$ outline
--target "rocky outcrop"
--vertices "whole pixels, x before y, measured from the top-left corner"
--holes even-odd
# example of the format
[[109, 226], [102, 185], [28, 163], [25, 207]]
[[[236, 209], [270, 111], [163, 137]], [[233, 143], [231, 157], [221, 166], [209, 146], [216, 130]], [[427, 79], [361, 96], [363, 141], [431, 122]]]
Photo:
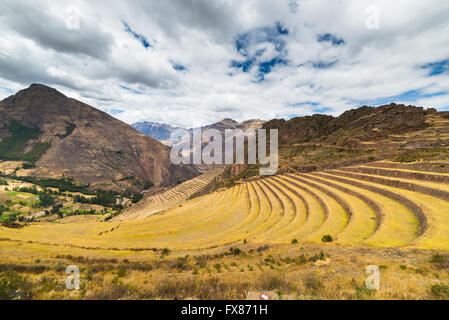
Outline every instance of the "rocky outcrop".
[[326, 115], [317, 115], [294, 118], [288, 121], [276, 119], [265, 123], [264, 128], [269, 129], [279, 129], [280, 144], [300, 143], [318, 141], [325, 141], [344, 145], [353, 144], [359, 141], [371, 141], [381, 139], [393, 134], [400, 134], [425, 128], [425, 116], [437, 111], [434, 109], [425, 109], [420, 107], [393, 104], [376, 107], [371, 107], [365, 106], [360, 108], [347, 111], [338, 117], [334, 117]]

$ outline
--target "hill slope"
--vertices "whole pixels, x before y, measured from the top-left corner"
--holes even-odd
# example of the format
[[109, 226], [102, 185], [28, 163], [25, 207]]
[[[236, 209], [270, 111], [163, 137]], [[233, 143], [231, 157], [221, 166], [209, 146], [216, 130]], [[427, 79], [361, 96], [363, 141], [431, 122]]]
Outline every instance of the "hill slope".
[[281, 169], [308, 172], [313, 170], [339, 167], [352, 164], [392, 158], [405, 155], [414, 150], [449, 146], [447, 112], [438, 112], [434, 109], [425, 109], [421, 107], [392, 104], [376, 107], [363, 107], [347, 111], [338, 117], [326, 115], [317, 115], [294, 118], [288, 121], [276, 119], [265, 123], [264, 128], [269, 129], [279, 129], [280, 154], [280, 163]]
[[199, 173], [191, 166], [172, 166], [167, 147], [150, 137], [140, 134], [128, 125], [91, 106], [67, 97], [56, 90], [42, 85], [35, 84], [0, 102], [0, 160], [21, 160], [26, 162], [25, 166], [26, 170], [19, 170], [17, 174], [45, 178], [56, 178], [62, 175], [69, 176], [80, 182], [89, 183], [96, 188], [122, 190], [128, 188], [141, 189], [150, 181], [157, 185], [171, 185], [178, 181], [195, 177]]

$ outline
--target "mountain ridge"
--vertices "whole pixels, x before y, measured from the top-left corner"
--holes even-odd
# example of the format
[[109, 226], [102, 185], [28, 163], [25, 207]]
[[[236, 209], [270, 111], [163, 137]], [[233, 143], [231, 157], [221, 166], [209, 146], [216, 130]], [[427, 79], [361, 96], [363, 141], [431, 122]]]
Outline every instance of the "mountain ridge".
[[[152, 183], [159, 185], [175, 185], [177, 181], [192, 178], [198, 175], [197, 170], [190, 166], [174, 166], [170, 160], [168, 147], [154, 139], [139, 133], [129, 125], [105, 113], [82, 102], [67, 97], [55, 89], [39, 84], [33, 84], [29, 88], [22, 90], [0, 102], [0, 118], [2, 125], [0, 129], [0, 140], [9, 142], [0, 158], [9, 160], [19, 159], [31, 151], [36, 144], [45, 144], [49, 147], [36, 161], [24, 169], [18, 170], [16, 174], [42, 178], [56, 178], [62, 176], [70, 176], [81, 182], [91, 184], [93, 188], [120, 190], [131, 188], [136, 190], [143, 189], [145, 184]], [[17, 123], [27, 128], [37, 128], [40, 133], [25, 140], [17, 141], [11, 131], [11, 123]]]

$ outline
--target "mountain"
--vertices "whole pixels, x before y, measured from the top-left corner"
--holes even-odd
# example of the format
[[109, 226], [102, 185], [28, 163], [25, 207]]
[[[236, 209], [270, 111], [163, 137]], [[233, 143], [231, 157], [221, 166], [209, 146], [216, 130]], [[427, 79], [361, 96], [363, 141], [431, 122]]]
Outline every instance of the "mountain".
[[161, 141], [165, 140], [169, 140], [171, 133], [175, 130], [180, 128], [178, 127], [174, 127], [168, 124], [162, 123], [150, 122], [147, 121], [143, 122], [139, 122], [131, 125], [132, 127], [141, 133], [149, 136], [157, 140]]
[[[172, 146], [173, 143], [170, 139], [170, 135], [174, 130], [182, 128], [172, 126], [168, 124], [149, 122], [141, 122], [131, 125], [141, 133], [148, 135], [158, 140], [162, 143], [168, 146]], [[191, 132], [196, 129], [201, 129], [203, 132], [210, 129], [216, 129], [222, 133], [223, 143], [225, 143], [224, 133], [226, 129], [240, 129], [244, 131], [250, 129], [261, 129], [264, 123], [264, 121], [256, 119], [248, 120], [240, 123], [230, 118], [226, 118], [213, 124], [204, 126], [200, 128], [187, 129]], [[222, 166], [220, 165], [207, 165], [203, 164], [195, 166], [202, 171], [206, 171]], [[210, 142], [203, 142], [201, 145], [203, 150]]]
[[227, 129], [239, 129], [243, 130], [254, 129], [259, 129], [263, 127], [264, 121], [256, 119], [248, 120], [240, 123], [234, 120], [229, 118], [226, 118], [222, 120], [213, 124], [202, 127], [202, 131], [209, 129], [214, 129], [218, 130], [223, 133]]
[[[200, 129], [204, 132], [210, 129], [215, 129], [222, 133], [223, 149], [226, 143], [225, 135], [224, 134], [226, 129], [239, 129], [244, 131], [250, 129], [261, 129], [265, 121], [259, 120], [248, 120], [240, 123], [234, 120], [229, 118], [225, 118], [225, 119], [210, 125], [205, 126]], [[221, 167], [221, 165], [207, 165], [203, 163], [201, 165], [197, 165], [197, 168], [204, 171], [216, 168], [217, 167]], [[203, 150], [211, 142], [203, 142], [201, 145]], [[222, 162], [225, 163], [225, 155], [223, 152], [223, 157]]]
[[53, 88], [38, 84], [33, 85], [0, 102], [0, 159], [23, 161], [23, 169], [17, 171], [17, 175], [24, 175], [39, 178], [58, 178], [62, 176], [74, 178], [78, 182], [89, 183], [91, 187], [112, 190], [136, 189], [141, 190], [144, 186], [152, 183], [163, 186], [176, 184], [180, 180], [190, 179], [198, 175], [197, 169], [190, 166], [177, 166], [172, 164], [168, 147], [150, 137], [139, 133], [130, 126], [101, 111], [79, 101], [67, 97]]
[[378, 140], [392, 134], [399, 134], [418, 130], [425, 127], [425, 116], [436, 112], [436, 109], [426, 109], [419, 107], [393, 104], [376, 107], [365, 106], [355, 109], [347, 111], [338, 117], [318, 114], [311, 116], [299, 117], [286, 121], [282, 119], [276, 119], [265, 123], [264, 128], [269, 129], [279, 129], [280, 144], [286, 144], [316, 141], [325, 141], [336, 144], [341, 145], [349, 144], [356, 145], [362, 141]]
[[[164, 123], [150, 122], [146, 121], [133, 124], [132, 123], [132, 127], [141, 133], [149, 136], [166, 144], [170, 144], [168, 141], [172, 132], [177, 129], [183, 129], [181, 128], [172, 126], [168, 124]], [[216, 129], [223, 133], [227, 129], [240, 129], [244, 130], [251, 129], [258, 129], [262, 128], [264, 121], [260, 120], [249, 120], [239, 123], [232, 119], [226, 118], [216, 123], [202, 127], [200, 128], [204, 131], [208, 129]]]

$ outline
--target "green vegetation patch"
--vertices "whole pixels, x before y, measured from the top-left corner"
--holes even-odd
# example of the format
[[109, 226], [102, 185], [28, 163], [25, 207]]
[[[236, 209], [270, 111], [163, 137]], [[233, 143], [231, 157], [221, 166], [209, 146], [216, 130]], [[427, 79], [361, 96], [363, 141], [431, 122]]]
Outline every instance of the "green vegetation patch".
[[0, 300], [28, 299], [30, 299], [32, 295], [32, 283], [28, 277], [23, 277], [17, 273], [12, 271], [8, 271], [8, 272], [0, 274]]
[[116, 204], [117, 197], [116, 199], [114, 192], [101, 191], [97, 191], [95, 197], [89, 199], [85, 197], [77, 195], [74, 197], [74, 201], [79, 203], [86, 204], [92, 204], [101, 205], [105, 207], [114, 207]]
[[88, 190], [89, 186], [88, 184], [76, 184], [73, 178], [64, 176], [58, 179], [37, 179], [33, 177], [22, 176], [9, 176], [3, 175], [3, 176], [17, 180], [34, 184], [39, 186], [43, 188], [43, 189], [48, 188], [55, 188], [59, 189], [59, 192], [77, 192], [85, 194], [94, 194]]
[[65, 134], [59, 134], [55, 135], [58, 136], [60, 138], [65, 138], [71, 135], [76, 128], [77, 127], [76, 124], [73, 123], [68, 121], [65, 121], [66, 125], [67, 125], [65, 129], [66, 130]]
[[449, 299], [449, 286], [445, 284], [434, 284], [430, 286], [429, 292], [432, 298], [436, 299], [440, 299], [445, 300]]
[[26, 161], [25, 168], [35, 167], [35, 162], [39, 160], [44, 153], [51, 147], [50, 143], [36, 143], [28, 153], [23, 153], [30, 139], [37, 139], [42, 132], [38, 127], [33, 128], [27, 127], [14, 120], [8, 125], [8, 130], [11, 136], [4, 139], [0, 142], [0, 160]]
[[[1, 213], [0, 218], [0, 222], [13, 222], [17, 220], [18, 216], [19, 216], [23, 213], [18, 211], [13, 210], [9, 210], [9, 209], [4, 207], [0, 207], [0, 211]], [[3, 211], [5, 209], [8, 211]]]

